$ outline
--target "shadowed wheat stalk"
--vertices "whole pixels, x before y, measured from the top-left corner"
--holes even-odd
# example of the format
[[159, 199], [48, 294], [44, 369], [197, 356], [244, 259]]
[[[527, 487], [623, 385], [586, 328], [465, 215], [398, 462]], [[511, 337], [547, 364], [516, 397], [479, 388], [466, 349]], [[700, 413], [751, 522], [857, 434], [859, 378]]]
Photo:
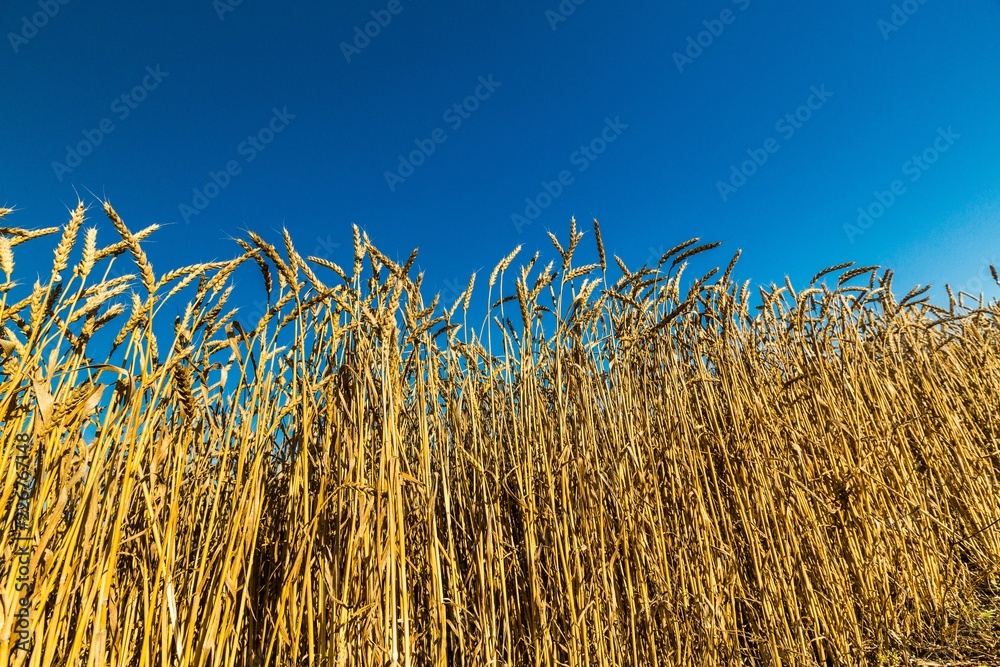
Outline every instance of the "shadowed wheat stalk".
[[[352, 274], [327, 259], [300, 257], [286, 231], [280, 248], [250, 232], [235, 260], [198, 264], [157, 274], [141, 246], [155, 226], [133, 233], [109, 204], [102, 205], [119, 239], [103, 247], [81, 202], [62, 229], [0, 228], [0, 395], [3, 531], [0, 540], [0, 665], [59, 665], [793, 665], [904, 664], [913, 656], [990, 661], [999, 652], [995, 615], [1000, 587], [998, 404], [1000, 397], [1000, 305], [949, 294], [949, 309], [936, 307], [917, 289], [896, 301], [889, 271], [843, 264], [821, 271], [805, 289], [773, 285], [751, 306], [750, 284], [731, 281], [739, 252], [723, 272], [687, 277], [688, 262], [719, 245], [693, 239], [668, 251], [655, 266], [632, 270], [615, 255], [622, 276], [613, 279], [595, 220], [596, 263], [576, 263], [584, 235], [573, 222], [566, 242], [550, 235], [558, 260], [512, 267], [520, 247], [498, 263], [488, 279], [489, 316], [477, 333], [468, 323], [476, 275], [452, 305], [425, 301], [411, 272], [415, 253], [400, 265], [382, 253], [355, 226]], [[258, 323], [239, 322], [230, 279], [247, 260], [263, 275], [270, 307]], [[15, 286], [17, 245], [59, 233], [49, 282]], [[169, 341], [162, 307], [180, 298], [173, 333]], [[131, 273], [110, 278], [110, 264], [133, 263]]]

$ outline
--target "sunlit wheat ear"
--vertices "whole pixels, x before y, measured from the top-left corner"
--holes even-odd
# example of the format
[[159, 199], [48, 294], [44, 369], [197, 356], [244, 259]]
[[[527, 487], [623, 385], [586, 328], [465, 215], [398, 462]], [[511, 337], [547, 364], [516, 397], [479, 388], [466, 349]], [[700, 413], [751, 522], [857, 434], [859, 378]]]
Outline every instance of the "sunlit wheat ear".
[[374, 261], [372, 267], [374, 272], [378, 272], [383, 266], [389, 269], [390, 272], [398, 276], [401, 272], [401, 267], [382, 253], [368, 240], [366, 247], [367, 255]]
[[286, 253], [289, 258], [289, 262], [298, 269], [301, 269], [309, 283], [317, 292], [322, 292], [327, 289], [326, 285], [322, 283], [302, 256], [296, 251], [290, 235], [287, 229], [283, 228], [283, 234], [285, 243]]
[[471, 276], [464, 293], [463, 306], [463, 311], [467, 311], [469, 307], [475, 283], [476, 277], [475, 271]]
[[843, 273], [838, 280], [837, 285], [838, 287], [851, 280], [866, 273], [877, 271], [879, 267], [875, 266], [864, 266], [862, 267], [857, 267]]
[[203, 325], [207, 326], [208, 330], [217, 329], [220, 325], [216, 325], [220, 314], [231, 296], [234, 286], [230, 285], [229, 287], [225, 288], [219, 297], [215, 305], [211, 307], [203, 317], [199, 316], [193, 327], [196, 330]]
[[742, 249], [738, 249], [729, 263], [726, 268], [720, 281], [722, 284], [728, 284], [730, 280], [732, 273], [735, 268], [742, 253]]
[[246, 253], [244, 257], [252, 258], [258, 266], [263, 278], [267, 299], [270, 302], [273, 287], [273, 282], [270, 270], [266, 262], [261, 256], [261, 251], [253, 247], [248, 243], [242, 239], [235, 240]]
[[297, 274], [284, 260], [277, 251], [275, 247], [265, 241], [258, 235], [252, 231], [247, 233], [251, 238], [253, 242], [267, 258], [273, 262], [278, 271], [279, 282], [279, 286], [289, 285], [294, 289], [298, 284]]
[[570, 227], [570, 240], [566, 252], [566, 256], [564, 259], [563, 270], [568, 270], [571, 264], [571, 259], [575, 252], [580, 241], [584, 237], [584, 232], [578, 232], [577, 229], [575, 217], [572, 217]]
[[[580, 277], [587, 275], [601, 266], [596, 263], [594, 264], [590, 264], [578, 267], [569, 271], [564, 274], [564, 282], [570, 282]], [[551, 265], [550, 265], [542, 275], [551, 272]]]
[[155, 291], [156, 280], [152, 265], [139, 243], [140, 239], [129, 230], [109, 202], [105, 201], [103, 207], [107, 216], [126, 244], [139, 270], [141, 280], [151, 300]]
[[205, 283], [205, 289], [214, 293], [222, 289], [225, 284], [237, 269], [246, 261], [247, 257], [243, 256], [231, 260], [215, 263], [208, 265], [210, 270], [216, 271], [215, 275]]
[[96, 245], [97, 237], [97, 228], [88, 228], [85, 232], [83, 253], [81, 261], [74, 269], [74, 273], [79, 276], [84, 278], [90, 274], [97, 260], [97, 249]]
[[687, 249], [676, 257], [674, 259], [671, 266], [675, 267], [690, 258], [703, 252], [711, 250], [721, 245], [721, 242], [714, 242]]
[[[32, 233], [31, 231], [13, 227], [5, 226], [0, 226], [0, 235], [6, 236], [8, 237], [12, 247], [16, 246], [18, 243], [22, 243], [29, 238]], [[58, 231], [57, 227], [54, 231]]]
[[131, 240], [123, 240], [101, 249], [96, 252], [95, 261], [100, 261], [109, 257], [117, 257], [125, 252], [130, 250], [133, 242], [139, 243], [159, 229], [161, 226], [155, 223], [133, 234]]
[[55, 256], [53, 266], [53, 277], [55, 277], [67, 268], [70, 252], [76, 241], [78, 232], [84, 220], [85, 210], [82, 200], [71, 214], [69, 222], [65, 227], [60, 241], [55, 250]]
[[14, 267], [14, 256], [10, 241], [6, 236], [0, 236], [0, 271], [6, 274], [8, 281], [13, 273]]
[[22, 230], [14, 228], [4, 227], [0, 229], [0, 234], [12, 234], [11, 241], [12, 248], [22, 243], [53, 234], [60, 232], [62, 228], [58, 227], [51, 227], [34, 230]]
[[565, 260], [566, 252], [563, 248], [558, 239], [552, 231], [546, 231], [547, 235], [555, 248], [559, 254], [561, 258]]
[[628, 268], [625, 262], [616, 254], [613, 257], [619, 269], [622, 273], [622, 281], [626, 281], [630, 280], [633, 274]]
[[325, 290], [326, 286], [320, 282], [318, 278], [299, 253], [295, 249], [292, 239], [287, 229], [283, 227], [282, 231], [285, 245], [286, 253], [289, 259], [289, 263], [294, 269], [296, 280], [295, 284], [298, 285], [298, 270], [301, 269], [309, 282], [317, 291], [321, 292]]
[[331, 270], [347, 284], [350, 282], [349, 278], [340, 266], [334, 262], [330, 260], [313, 256], [308, 256], [306, 259]]
[[103, 305], [109, 300], [121, 294], [129, 287], [128, 282], [124, 282], [109, 288], [105, 284], [99, 286], [101, 289], [87, 299], [81, 307], [74, 311], [72, 315], [68, 318], [67, 323], [70, 324], [82, 317], [88, 317], [92, 315]]
[[362, 240], [360, 229], [356, 224], [352, 224], [353, 244], [354, 253], [353, 276], [353, 280], [359, 280], [363, 266], [363, 261], [365, 254], [365, 245]]
[[493, 287], [497, 276], [500, 272], [505, 271], [516, 256], [522, 249], [522, 245], [520, 243], [516, 248], [499, 262], [492, 271], [488, 283], [488, 287]]
[[598, 220], [594, 217], [593, 224], [596, 244], [601, 268], [603, 273], [606, 273], [607, 269], [607, 264], [604, 244], [603, 241]]
[[662, 255], [658, 262], [658, 268], [661, 267], [673, 256], [698, 242], [701, 239], [698, 237], [694, 237], [669, 249], [667, 252]]
[[120, 303], [114, 303], [107, 310], [95, 318], [89, 321], [93, 323], [92, 331], [97, 331], [114, 319], [125, 313], [125, 305]]
[[113, 349], [119, 347], [132, 332], [142, 328], [144, 324], [146, 313], [139, 295], [133, 292], [131, 295], [132, 307], [131, 314], [114, 339], [112, 343]]
[[815, 284], [822, 277], [831, 273], [853, 266], [855, 262], [846, 262], [834, 265], [820, 271], [812, 277], [809, 283], [811, 285]]

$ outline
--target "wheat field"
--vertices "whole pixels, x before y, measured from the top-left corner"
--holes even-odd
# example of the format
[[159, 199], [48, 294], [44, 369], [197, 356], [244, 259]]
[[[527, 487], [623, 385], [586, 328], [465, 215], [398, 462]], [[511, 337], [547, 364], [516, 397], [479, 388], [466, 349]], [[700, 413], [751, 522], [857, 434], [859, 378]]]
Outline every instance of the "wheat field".
[[[356, 665], [378, 666], [867, 665], [1000, 664], [1000, 304], [960, 293], [938, 306], [921, 289], [894, 295], [891, 269], [831, 266], [798, 291], [790, 284], [755, 290], [732, 279], [739, 254], [705, 275], [690, 275], [718, 246], [693, 239], [668, 251], [655, 266], [632, 268], [605, 253], [598, 224], [552, 240], [552, 261], [512, 252], [450, 304], [423, 296], [414, 258], [393, 262], [355, 226], [353, 267], [299, 255], [288, 232], [274, 244], [252, 232], [237, 240], [237, 258], [156, 272], [142, 247], [157, 225], [133, 232], [107, 202], [100, 202], [115, 237], [99, 239], [82, 201], [63, 226], [37, 230], [0, 227], [1, 419], [0, 664], [21, 666]], [[270, 306], [258, 323], [245, 321], [231, 304], [234, 272], [250, 268]], [[22, 242], [55, 245], [52, 269], [14, 265]], [[14, 224], [16, 212], [0, 208], [1, 225]], [[488, 319], [470, 322], [477, 303]]]

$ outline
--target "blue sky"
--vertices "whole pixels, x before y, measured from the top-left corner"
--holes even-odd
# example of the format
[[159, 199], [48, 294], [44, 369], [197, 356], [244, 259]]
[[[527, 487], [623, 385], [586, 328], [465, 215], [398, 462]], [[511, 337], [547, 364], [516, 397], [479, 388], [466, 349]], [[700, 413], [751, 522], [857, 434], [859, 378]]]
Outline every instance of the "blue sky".
[[[724, 265], [737, 247], [744, 250], [737, 278], [779, 283], [787, 273], [799, 285], [824, 267], [847, 260], [894, 267], [899, 291], [927, 282], [989, 291], [987, 263], [1000, 263], [1000, 4], [997, 0], [817, 3], [722, 0], [672, 3], [583, 1], [435, 3], [410, 0], [279, 5], [258, 0], [202, 0], [184, 3], [87, 3], [80, 0], [9, 0], [1, 9], [0, 202], [20, 210], [10, 222], [27, 227], [63, 224], [78, 192], [107, 195], [132, 229], [167, 223], [147, 247], [157, 271], [237, 254], [230, 237], [249, 227], [275, 242], [284, 224], [302, 251], [349, 264], [351, 222], [363, 227], [385, 253], [403, 258], [417, 245], [429, 289], [460, 292], [472, 271], [488, 271], [516, 244], [554, 256], [545, 231], [564, 236], [572, 214], [586, 229], [598, 217], [608, 249], [635, 267], [693, 235], [726, 244], [715, 261]], [[17, 247], [18, 270], [48, 271], [52, 248], [38, 241]], [[109, 243], [114, 232], [94, 208], [90, 219]], [[247, 281], [248, 299], [262, 296], [259, 279]]]

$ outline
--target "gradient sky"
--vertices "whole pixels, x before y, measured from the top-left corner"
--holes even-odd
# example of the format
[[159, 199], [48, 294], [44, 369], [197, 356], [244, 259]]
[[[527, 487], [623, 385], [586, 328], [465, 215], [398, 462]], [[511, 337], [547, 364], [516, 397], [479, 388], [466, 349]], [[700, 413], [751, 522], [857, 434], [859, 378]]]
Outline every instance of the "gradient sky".
[[[724, 265], [737, 247], [745, 250], [736, 278], [804, 284], [818, 269], [847, 260], [894, 267], [900, 294], [916, 283], [951, 284], [970, 291], [989, 290], [987, 263], [1000, 261], [1000, 4], [997, 0], [817, 3], [717, 0], [694, 3], [572, 1], [431, 3], [426, 0], [272, 3], [257, 0], [204, 0], [182, 3], [88, 3], [81, 0], [7, 0], [1, 10], [0, 203], [19, 209], [9, 222], [26, 228], [63, 224], [79, 190], [89, 204], [106, 195], [133, 230], [155, 222], [167, 224], [147, 245], [157, 271], [237, 254], [230, 237], [249, 227], [275, 242], [285, 224], [301, 251], [349, 264], [352, 222], [359, 224], [388, 255], [403, 258], [417, 245], [429, 289], [459, 292], [475, 269], [486, 273], [518, 243], [553, 258], [545, 231], [564, 236], [572, 214], [588, 231], [592, 217], [600, 219], [607, 247], [634, 268], [693, 235], [726, 243], [714, 262]], [[18, 274], [33, 267], [47, 276], [52, 243], [37, 241], [17, 247]], [[399, 161], [430, 141], [435, 150], [410, 174]], [[109, 244], [115, 234], [96, 206], [89, 217]], [[526, 214], [526, 197], [546, 205], [529, 225], [512, 217]], [[375, 37], [354, 40], [366, 23], [382, 18]], [[214, 172], [225, 187], [208, 189], [214, 198], [197, 200]], [[876, 212], [885, 211], [859, 227], [859, 207]]]

